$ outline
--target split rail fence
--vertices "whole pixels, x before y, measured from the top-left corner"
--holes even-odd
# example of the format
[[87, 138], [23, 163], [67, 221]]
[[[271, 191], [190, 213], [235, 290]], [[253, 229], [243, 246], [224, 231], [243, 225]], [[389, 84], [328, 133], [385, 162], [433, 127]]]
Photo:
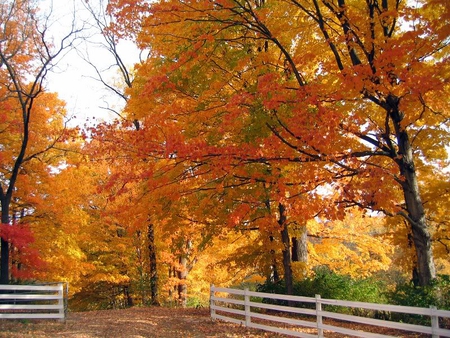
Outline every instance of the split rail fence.
[[67, 284], [63, 283], [40, 285], [0, 285], [0, 319], [55, 319], [64, 320], [65, 316], [67, 288]]
[[[211, 286], [210, 307], [212, 319], [217, 319], [267, 331], [299, 337], [313, 338], [318, 337], [324, 337], [324, 331], [340, 333], [358, 337], [370, 338], [391, 337], [395, 336], [386, 335], [357, 330], [336, 325], [345, 322], [356, 323], [365, 325], [399, 330], [403, 331], [427, 334], [433, 337], [450, 337], [449, 323], [450, 311], [439, 310], [435, 307], [425, 308], [380, 304], [329, 299], [323, 299], [317, 294], [315, 298], [309, 297], [293, 296], [249, 291], [248, 289], [242, 290]], [[428, 317], [430, 322], [429, 326], [390, 321], [334, 312], [326, 311], [327, 306], [353, 308], [381, 312], [385, 314], [397, 313], [422, 316]], [[276, 305], [261, 302], [262, 299], [280, 300], [295, 306]], [[298, 328], [309, 328], [309, 332], [315, 332], [315, 334], [299, 332]], [[440, 327], [440, 319], [445, 322], [447, 329]], [[332, 323], [324, 323], [327, 318], [334, 319]]]

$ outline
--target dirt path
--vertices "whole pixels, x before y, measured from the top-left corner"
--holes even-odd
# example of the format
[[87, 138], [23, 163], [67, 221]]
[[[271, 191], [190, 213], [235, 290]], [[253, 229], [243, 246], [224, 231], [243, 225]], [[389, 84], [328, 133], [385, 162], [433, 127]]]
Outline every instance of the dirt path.
[[287, 337], [281, 335], [248, 329], [244, 327], [219, 321], [213, 322], [210, 318], [208, 309], [176, 309], [153, 307], [149, 308], [133, 308], [122, 310], [116, 310], [70, 313], [65, 323], [51, 320], [30, 321], [14, 321], [0, 320], [0, 337], [9, 338], [24, 337], [28, 338], [55, 337], [90, 338], [96, 337], [129, 338], [151, 337], [164, 338], [181, 338], [190, 337], [195, 338], [218, 337], [247, 337], [251, 338], [266, 337]]
[[[53, 320], [30, 320], [22, 321], [0, 320], [0, 338], [45, 338], [49, 337], [92, 338], [102, 337], [107, 338], [144, 338], [148, 337], [165, 338], [238, 338], [242, 337], [249, 338], [285, 338], [290, 336], [276, 334], [259, 330], [249, 329], [242, 326], [220, 321], [212, 321], [208, 309], [190, 309], [156, 307], [142, 308], [137, 307], [128, 309], [70, 313], [65, 323]], [[427, 335], [401, 333], [394, 330], [375, 328], [373, 332], [400, 337], [423, 337]], [[325, 336], [332, 338], [346, 338], [350, 336], [325, 331]], [[298, 328], [299, 331], [316, 335], [315, 329]], [[368, 328], [362, 325], [352, 325], [351, 328], [357, 330], [367, 330]]]

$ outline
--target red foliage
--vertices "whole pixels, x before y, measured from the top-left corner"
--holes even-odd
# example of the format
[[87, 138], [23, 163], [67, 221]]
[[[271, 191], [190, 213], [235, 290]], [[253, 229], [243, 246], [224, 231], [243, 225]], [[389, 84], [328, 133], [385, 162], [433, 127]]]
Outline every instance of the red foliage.
[[38, 250], [35, 249], [30, 246], [35, 240], [33, 233], [32, 233], [27, 224], [16, 223], [12, 225], [6, 224], [0, 224], [0, 236], [10, 244], [10, 249], [12, 253], [11, 262], [13, 262], [11, 269], [12, 276], [18, 279], [26, 279], [32, 277], [35, 271], [39, 270], [43, 266], [43, 261], [40, 259]]

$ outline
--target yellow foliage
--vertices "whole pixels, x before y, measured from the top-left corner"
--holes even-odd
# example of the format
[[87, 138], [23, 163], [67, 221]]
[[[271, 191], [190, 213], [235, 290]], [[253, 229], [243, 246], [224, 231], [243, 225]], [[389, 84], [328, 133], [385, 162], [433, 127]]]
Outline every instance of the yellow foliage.
[[385, 223], [386, 218], [377, 216], [371, 217], [356, 209], [348, 213], [343, 221], [325, 221], [317, 220], [308, 222], [308, 233], [312, 236], [308, 246], [310, 262], [308, 266], [325, 265], [332, 270], [342, 274], [347, 274], [353, 277], [369, 276], [376, 272], [389, 269], [394, 248], [391, 244], [386, 236], [388, 232]]

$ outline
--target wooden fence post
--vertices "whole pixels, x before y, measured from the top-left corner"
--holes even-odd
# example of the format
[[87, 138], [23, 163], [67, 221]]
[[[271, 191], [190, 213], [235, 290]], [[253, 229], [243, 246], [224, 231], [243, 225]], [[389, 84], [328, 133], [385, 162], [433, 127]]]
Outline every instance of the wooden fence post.
[[66, 318], [65, 315], [65, 300], [64, 285], [63, 283], [59, 283], [58, 286], [58, 303], [59, 309], [58, 311], [59, 313], [62, 317], [63, 318], [59, 320], [63, 322], [64, 322]]
[[436, 306], [430, 306], [431, 316], [432, 337], [433, 338], [439, 338], [439, 334], [438, 336], [437, 331], [439, 328], [439, 318], [436, 314], [437, 309]]
[[64, 310], [65, 318], [67, 317], [68, 309], [69, 289], [69, 283], [67, 282], [65, 282], [63, 283], [64, 287]]
[[322, 323], [323, 325], [322, 318], [322, 311], [321, 296], [317, 294], [315, 295], [316, 301], [316, 316], [317, 330], [318, 338], [322, 338], [324, 337], [323, 334]]
[[245, 287], [244, 292], [244, 298], [245, 316], [245, 323], [246, 327], [250, 327], [251, 325], [251, 314], [250, 301], [250, 297], [248, 294], [249, 289]]
[[211, 284], [210, 289], [210, 314], [212, 319], [215, 320], [216, 318], [215, 319], [216, 312], [214, 308], [214, 298], [213, 300], [214, 294], [214, 284]]

